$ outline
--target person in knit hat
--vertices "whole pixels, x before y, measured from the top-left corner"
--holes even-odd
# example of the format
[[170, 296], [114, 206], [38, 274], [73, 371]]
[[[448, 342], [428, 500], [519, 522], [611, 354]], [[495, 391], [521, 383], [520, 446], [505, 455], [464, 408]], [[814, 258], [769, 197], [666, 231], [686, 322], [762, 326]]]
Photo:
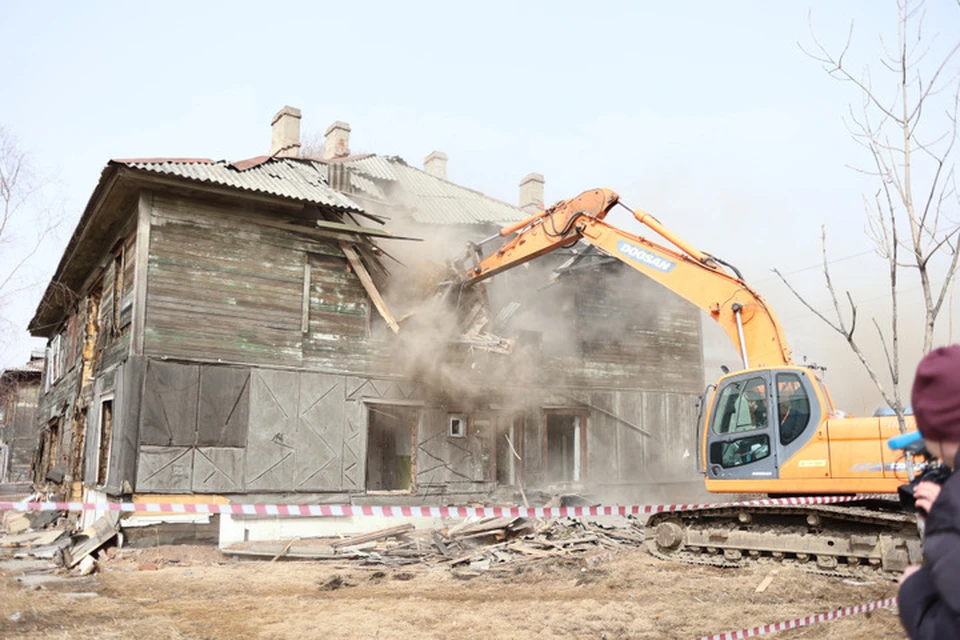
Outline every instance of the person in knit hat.
[[[916, 507], [927, 511], [923, 543], [923, 565], [914, 565], [907, 568], [900, 580], [899, 599], [899, 614], [904, 628], [913, 640], [960, 638], [960, 474], [954, 472], [942, 486], [929, 482], [920, 482], [915, 489]], [[925, 356], [918, 366], [911, 394], [914, 416], [928, 451], [953, 470], [957, 467], [960, 448], [960, 344], [936, 349]]]

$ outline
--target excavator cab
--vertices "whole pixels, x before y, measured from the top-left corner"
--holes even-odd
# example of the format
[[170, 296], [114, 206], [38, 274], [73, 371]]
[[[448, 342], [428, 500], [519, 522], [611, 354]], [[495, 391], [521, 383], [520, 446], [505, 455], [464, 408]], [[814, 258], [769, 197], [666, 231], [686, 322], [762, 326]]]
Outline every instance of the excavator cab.
[[[773, 369], [768, 368], [747, 371], [726, 376], [718, 383], [704, 426], [703, 432], [707, 478], [718, 480], [770, 480], [778, 478], [781, 464], [799, 450], [813, 435], [820, 420], [814, 384], [801, 368]], [[731, 491], [742, 490], [731, 487]]]

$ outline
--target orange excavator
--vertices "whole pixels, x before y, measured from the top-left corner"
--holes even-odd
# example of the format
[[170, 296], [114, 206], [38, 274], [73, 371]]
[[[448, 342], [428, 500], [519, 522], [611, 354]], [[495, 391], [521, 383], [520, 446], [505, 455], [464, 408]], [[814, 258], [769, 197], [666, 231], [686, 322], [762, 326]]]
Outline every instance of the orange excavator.
[[[740, 353], [744, 369], [725, 375], [707, 389], [700, 406], [698, 464], [709, 492], [781, 496], [895, 494], [908, 477], [903, 456], [885, 446], [888, 439], [901, 433], [896, 417], [851, 418], [840, 415], [815, 368], [794, 365], [781, 325], [773, 311], [733, 266], [688, 244], [646, 211], [629, 209], [637, 221], [674, 246], [668, 247], [605, 222], [606, 215], [621, 202], [616, 192], [597, 188], [557, 204], [501, 230], [497, 237], [508, 238], [496, 251], [483, 258], [481, 245], [471, 245], [471, 266], [461, 273], [459, 284], [466, 288], [545, 254], [583, 241], [618, 259], [702, 309], [720, 325]], [[711, 508], [654, 516], [645, 524], [649, 549], [656, 554], [699, 563], [736, 567], [752, 558], [771, 557], [813, 564], [823, 573], [873, 565], [889, 572], [898, 572], [910, 561], [919, 560], [920, 545], [913, 517], [898, 511], [893, 500], [873, 500], [841, 505]], [[912, 417], [907, 416], [907, 431], [916, 430]]]

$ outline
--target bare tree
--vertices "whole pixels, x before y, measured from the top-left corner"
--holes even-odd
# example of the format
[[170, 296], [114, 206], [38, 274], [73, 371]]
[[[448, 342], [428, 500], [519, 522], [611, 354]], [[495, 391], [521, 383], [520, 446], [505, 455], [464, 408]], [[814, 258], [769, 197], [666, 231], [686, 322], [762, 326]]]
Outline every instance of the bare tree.
[[306, 158], [317, 159], [322, 158], [325, 144], [325, 137], [319, 133], [312, 133], [304, 136], [302, 142], [300, 150], [300, 157]]
[[924, 303], [923, 355], [932, 350], [937, 319], [956, 279], [960, 254], [960, 212], [953, 154], [958, 135], [958, 113], [960, 109], [960, 73], [950, 66], [959, 59], [960, 41], [947, 44], [937, 60], [931, 58], [939, 36], [925, 33], [923, 0], [897, 0], [897, 46], [891, 47], [881, 38], [883, 53], [879, 61], [885, 81], [875, 83], [869, 66], [858, 74], [851, 70], [848, 58], [853, 32], [853, 23], [840, 54], [831, 53], [817, 38], [811, 26], [814, 49], [802, 49], [832, 77], [853, 87], [861, 99], [858, 110], [851, 106], [846, 121], [852, 136], [868, 153], [869, 165], [854, 169], [877, 179], [878, 187], [873, 195], [864, 198], [868, 229], [878, 253], [887, 263], [891, 302], [889, 331], [885, 331], [877, 320], [873, 319], [883, 350], [893, 392], [889, 394], [855, 338], [857, 307], [848, 291], [849, 322], [845, 318], [829, 272], [826, 248], [826, 231], [822, 232], [824, 273], [836, 320], [830, 320], [806, 301], [778, 271], [778, 275], [796, 296], [821, 319], [843, 336], [872, 379], [887, 404], [897, 413], [902, 431], [905, 427], [901, 394], [899, 314], [898, 303], [903, 275], [916, 274]]
[[0, 125], [0, 257], [0, 330], [0, 346], [4, 346], [3, 333], [9, 332], [13, 328], [5, 311], [10, 300], [36, 284], [25, 277], [24, 271], [59, 223], [58, 217], [51, 216], [49, 208], [40, 202], [41, 181], [37, 178], [28, 156], [19, 146], [15, 138]]

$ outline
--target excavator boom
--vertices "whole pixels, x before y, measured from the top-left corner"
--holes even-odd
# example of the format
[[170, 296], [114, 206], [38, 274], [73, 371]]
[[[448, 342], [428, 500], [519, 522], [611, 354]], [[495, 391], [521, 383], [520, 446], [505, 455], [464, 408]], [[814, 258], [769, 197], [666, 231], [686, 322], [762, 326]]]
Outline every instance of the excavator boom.
[[665, 227], [651, 215], [641, 210], [631, 210], [636, 220], [672, 244], [671, 248], [609, 224], [604, 219], [613, 207], [620, 203], [619, 196], [609, 189], [595, 189], [559, 203], [529, 218], [500, 230], [500, 236], [515, 235], [494, 253], [478, 261], [462, 278], [462, 284], [470, 285], [556, 250], [583, 240], [634, 268], [704, 310], [721, 326], [740, 353], [744, 368], [788, 365], [792, 364], [791, 354], [779, 321], [763, 299], [737, 275], [732, 275], [722, 268], [722, 261], [695, 248]]

